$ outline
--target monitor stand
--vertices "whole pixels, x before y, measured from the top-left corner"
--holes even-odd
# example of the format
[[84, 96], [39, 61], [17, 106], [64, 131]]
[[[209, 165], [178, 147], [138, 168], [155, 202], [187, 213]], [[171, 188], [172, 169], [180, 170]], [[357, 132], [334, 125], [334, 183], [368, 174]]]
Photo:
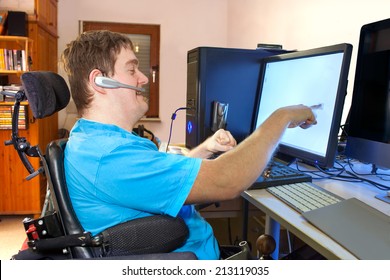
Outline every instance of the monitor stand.
[[274, 161], [280, 162], [288, 166], [295, 162], [296, 158], [292, 156], [288, 155], [278, 152], [276, 152], [273, 158]]
[[382, 195], [384, 194], [379, 194], [374, 197], [380, 200], [390, 204], [390, 196], [386, 194]]

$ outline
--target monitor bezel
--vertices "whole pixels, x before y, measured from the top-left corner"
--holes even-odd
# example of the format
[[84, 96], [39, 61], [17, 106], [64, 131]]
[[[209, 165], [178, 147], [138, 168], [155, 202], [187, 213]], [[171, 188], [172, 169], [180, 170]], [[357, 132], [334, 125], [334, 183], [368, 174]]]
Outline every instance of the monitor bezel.
[[[359, 43], [357, 57], [355, 76], [352, 100], [346, 125], [346, 133], [347, 137], [345, 155], [350, 158], [376, 165], [377, 167], [386, 169], [390, 168], [390, 144], [386, 141], [382, 141], [378, 139], [374, 140], [367, 133], [367, 131], [362, 132], [358, 131], [360, 124], [359, 119], [355, 118], [360, 114], [370, 115], [370, 110], [374, 110], [377, 108], [372, 108], [361, 102], [361, 99], [364, 93], [361, 87], [362, 85], [362, 78], [363, 60], [366, 53], [365, 49], [366, 39], [382, 30], [390, 30], [390, 18], [379, 21], [368, 23], [362, 26], [360, 30]], [[384, 129], [382, 135], [383, 137], [389, 132]], [[387, 115], [389, 115], [390, 111], [386, 111]]]
[[338, 138], [346, 93], [347, 93], [348, 75], [352, 52], [352, 45], [347, 43], [340, 44], [323, 47], [273, 56], [263, 59], [259, 78], [259, 82], [255, 107], [253, 118], [252, 128], [253, 132], [257, 127], [257, 118], [259, 110], [266, 66], [269, 63], [280, 61], [311, 57], [336, 53], [344, 53], [343, 57], [337, 90], [335, 103], [335, 107], [332, 119], [328, 144], [326, 150], [325, 156], [323, 156], [286, 145], [281, 143], [278, 145], [277, 152], [279, 156], [297, 159], [309, 164], [323, 168], [332, 168], [334, 164], [337, 152]]

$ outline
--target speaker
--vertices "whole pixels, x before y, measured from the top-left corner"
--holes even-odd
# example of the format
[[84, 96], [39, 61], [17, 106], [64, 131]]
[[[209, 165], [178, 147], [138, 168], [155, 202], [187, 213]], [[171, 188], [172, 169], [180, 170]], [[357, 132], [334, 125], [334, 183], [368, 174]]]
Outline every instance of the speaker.
[[28, 36], [27, 25], [27, 15], [25, 12], [13, 11], [9, 11], [8, 13], [6, 25], [7, 35], [18, 36], [22, 36], [26, 37]]

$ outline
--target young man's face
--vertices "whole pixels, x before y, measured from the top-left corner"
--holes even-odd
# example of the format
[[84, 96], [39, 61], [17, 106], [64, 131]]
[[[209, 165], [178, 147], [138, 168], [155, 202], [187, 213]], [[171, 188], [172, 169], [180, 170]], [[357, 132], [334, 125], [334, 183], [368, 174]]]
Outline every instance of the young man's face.
[[[139, 70], [138, 66], [139, 62], [134, 53], [131, 49], [127, 48], [128, 49], [122, 48], [122, 49], [117, 58], [115, 65], [115, 72], [113, 78], [118, 81], [122, 83], [138, 87], [142, 87], [144, 85], [148, 83], [148, 78]], [[146, 99], [145, 97], [135, 90], [129, 89], [122, 89], [122, 91], [134, 102], [130, 102], [136, 106], [137, 111], [142, 112], [142, 117], [148, 109], [147, 97]]]

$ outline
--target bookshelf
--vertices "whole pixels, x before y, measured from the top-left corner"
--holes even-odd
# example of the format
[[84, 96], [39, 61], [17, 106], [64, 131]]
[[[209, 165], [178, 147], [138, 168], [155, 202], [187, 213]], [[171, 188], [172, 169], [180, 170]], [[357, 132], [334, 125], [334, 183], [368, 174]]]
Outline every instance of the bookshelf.
[[[39, 175], [30, 180], [25, 179], [30, 174], [25, 168], [18, 155], [16, 150], [11, 146], [5, 146], [4, 142], [11, 139], [11, 129], [0, 129], [0, 215], [30, 215], [39, 216], [41, 212], [46, 192], [46, 180], [43, 175]], [[57, 72], [57, 7], [58, 1], [54, 0], [34, 0], [36, 14], [28, 14], [28, 37], [10, 36], [0, 36], [0, 48], [4, 48], [20, 50], [25, 50], [26, 56], [27, 70], [34, 71], [50, 71]], [[38, 145], [44, 154], [47, 144], [51, 141], [58, 138], [58, 118], [57, 113], [44, 119], [35, 119], [29, 109], [28, 102], [22, 102], [22, 107], [24, 107], [24, 116], [26, 125], [26, 129], [19, 129], [19, 136], [24, 137], [30, 142], [32, 146]], [[6, 77], [9, 84], [20, 84], [20, 77], [24, 70], [14, 70], [0, 69], [0, 76]], [[5, 107], [12, 107], [15, 103], [7, 101], [0, 101], [0, 108]], [[38, 169], [40, 164], [38, 158], [29, 158], [34, 168]], [[28, 57], [31, 57], [32, 63], [30, 66]]]
[[[31, 53], [33, 40], [27, 37], [15, 36], [0, 36], [0, 76], [6, 79], [1, 79], [3, 85], [0, 84], [0, 90], [3, 90], [15, 93], [22, 88], [20, 85], [20, 77], [22, 73], [29, 70], [29, 57]], [[14, 106], [14, 102], [12, 98], [7, 96], [2, 95], [0, 101], [0, 130], [11, 130], [12, 126], [12, 115]], [[19, 114], [18, 127], [20, 129], [28, 129], [28, 104], [26, 101], [20, 108]], [[1, 142], [0, 145], [4, 145]]]
[[0, 72], [3, 74], [20, 74], [21, 72], [28, 71], [30, 67], [29, 64], [29, 57], [31, 53], [32, 45], [32, 41], [29, 37], [11, 36], [0, 36]]

